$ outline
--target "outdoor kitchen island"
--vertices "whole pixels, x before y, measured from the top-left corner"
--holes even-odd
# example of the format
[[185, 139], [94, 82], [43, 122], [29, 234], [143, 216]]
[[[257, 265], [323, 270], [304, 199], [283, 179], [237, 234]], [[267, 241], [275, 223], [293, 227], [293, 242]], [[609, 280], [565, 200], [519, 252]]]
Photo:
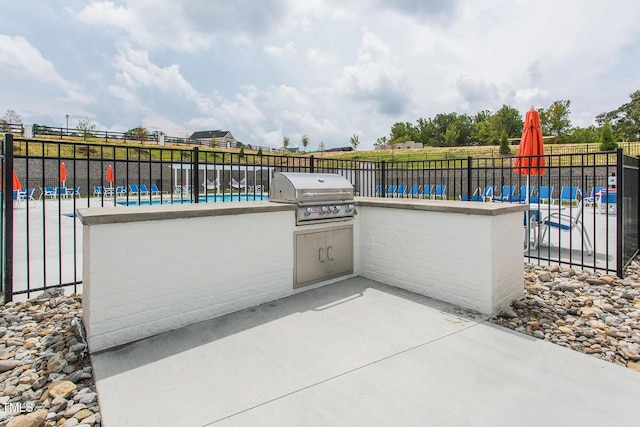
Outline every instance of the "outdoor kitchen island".
[[[83, 316], [90, 352], [98, 352], [200, 321], [220, 316], [318, 287], [338, 282], [347, 277], [361, 276], [489, 315], [498, 311], [523, 293], [523, 205], [444, 201], [355, 198], [357, 215], [340, 221], [296, 225], [296, 204], [265, 202], [218, 203], [78, 209], [78, 214], [83, 224]], [[353, 272], [294, 288], [295, 234], [352, 230]]]

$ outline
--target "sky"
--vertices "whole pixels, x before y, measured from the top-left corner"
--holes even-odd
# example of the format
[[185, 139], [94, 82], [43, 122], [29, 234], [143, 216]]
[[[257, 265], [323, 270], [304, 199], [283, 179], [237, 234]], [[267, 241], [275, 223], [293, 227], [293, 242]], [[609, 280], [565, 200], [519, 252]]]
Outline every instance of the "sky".
[[599, 113], [616, 109], [630, 100], [629, 95], [640, 88], [640, 2], [633, 0], [536, 0], [362, 0], [349, 2], [333, 0], [139, 0], [126, 1], [0, 0], [0, 116], [12, 108], [25, 122], [65, 128], [67, 113], [71, 129], [85, 116], [100, 130], [123, 131], [140, 126], [182, 138], [201, 130], [227, 130], [245, 144], [280, 147], [285, 136], [292, 147], [301, 146], [301, 137], [308, 135], [310, 150], [349, 146], [353, 134], [360, 140], [359, 150], [371, 149], [378, 138], [389, 135], [392, 124], [453, 112], [472, 115], [481, 110], [496, 111], [506, 104], [525, 114], [529, 108], [548, 108], [555, 100], [570, 100], [572, 126], [590, 126]]

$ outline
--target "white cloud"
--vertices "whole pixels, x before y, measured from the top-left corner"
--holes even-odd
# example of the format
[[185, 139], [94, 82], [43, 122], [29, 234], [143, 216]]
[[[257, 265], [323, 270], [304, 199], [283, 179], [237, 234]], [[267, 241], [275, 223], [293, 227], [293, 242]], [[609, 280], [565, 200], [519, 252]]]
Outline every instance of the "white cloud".
[[393, 57], [391, 46], [383, 42], [373, 33], [365, 29], [356, 64], [345, 67], [343, 73], [342, 87], [357, 100], [371, 104], [373, 109], [377, 112], [392, 115], [402, 114], [410, 101], [411, 89], [407, 84], [407, 74], [405, 70], [397, 66], [398, 61]]
[[263, 48], [266, 53], [275, 57], [282, 58], [291, 57], [295, 56], [296, 52], [293, 42], [289, 42], [281, 46], [276, 46], [268, 45]]
[[[0, 34], [0, 66], [4, 73], [15, 75], [14, 76], [19, 79], [31, 79], [39, 83], [50, 85], [64, 92], [62, 100], [82, 104], [88, 104], [94, 102], [93, 97], [83, 92], [83, 88], [76, 84], [72, 84], [60, 75], [51, 61], [44, 58], [39, 50], [29, 43], [24, 37], [18, 36], [12, 37]], [[6, 80], [8, 76], [5, 74], [4, 79]]]

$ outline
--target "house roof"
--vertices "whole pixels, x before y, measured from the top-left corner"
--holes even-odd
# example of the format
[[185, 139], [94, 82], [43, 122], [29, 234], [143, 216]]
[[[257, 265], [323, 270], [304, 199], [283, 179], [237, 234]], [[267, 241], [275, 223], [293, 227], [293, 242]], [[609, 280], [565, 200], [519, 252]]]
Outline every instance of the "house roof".
[[227, 136], [231, 136], [230, 131], [214, 130], [207, 131], [197, 131], [192, 134], [188, 139], [195, 140], [201, 139], [222, 138]]

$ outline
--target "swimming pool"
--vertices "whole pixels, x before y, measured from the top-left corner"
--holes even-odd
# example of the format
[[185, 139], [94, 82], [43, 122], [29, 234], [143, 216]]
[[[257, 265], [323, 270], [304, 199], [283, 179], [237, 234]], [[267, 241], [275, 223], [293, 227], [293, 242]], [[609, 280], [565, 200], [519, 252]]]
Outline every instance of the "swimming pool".
[[[223, 195], [220, 194], [216, 195], [199, 195], [199, 203], [213, 203], [220, 202], [255, 201], [268, 200], [268, 194], [227, 194]], [[172, 198], [170, 196], [164, 197], [161, 199], [157, 198], [149, 200], [149, 198], [144, 196], [139, 200], [135, 197], [128, 200], [117, 201], [117, 204], [123, 206], [142, 206], [166, 204], [191, 204], [192, 200], [188, 199]]]

